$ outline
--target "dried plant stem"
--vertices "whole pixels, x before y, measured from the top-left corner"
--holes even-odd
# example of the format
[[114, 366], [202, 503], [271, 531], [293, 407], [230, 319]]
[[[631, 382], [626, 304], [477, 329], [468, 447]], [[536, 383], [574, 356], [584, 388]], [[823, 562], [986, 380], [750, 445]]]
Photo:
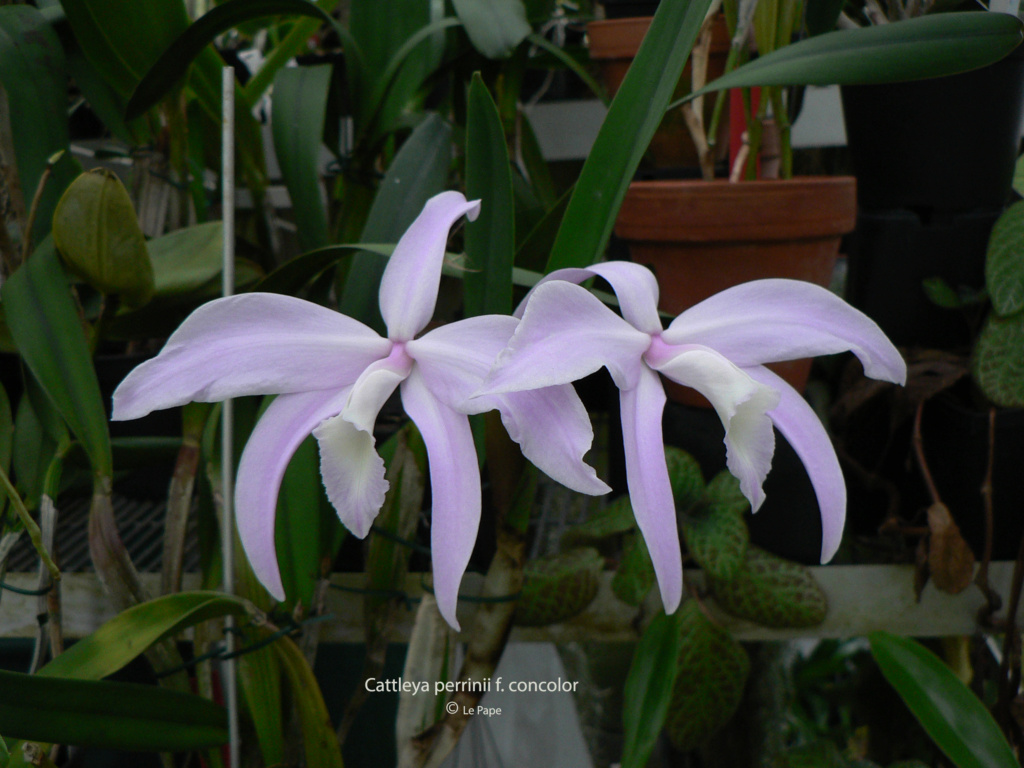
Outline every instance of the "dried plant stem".
[[924, 452], [923, 440], [921, 429], [922, 414], [925, 401], [922, 400], [918, 405], [915, 414], [912, 439], [916, 462], [926, 487], [933, 503], [942, 503], [932, 475], [928, 466]]
[[0, 277], [11, 274], [17, 269], [21, 262], [19, 253], [12, 240], [7, 225], [10, 220], [24, 237], [24, 225], [25, 215], [24, 198], [18, 174], [17, 160], [10, 123], [10, 108], [6, 90], [0, 84], [0, 191], [6, 202], [0, 227]]
[[168, 494], [161, 576], [161, 594], [181, 591], [182, 565], [185, 547], [187, 526], [200, 455], [200, 442], [209, 412], [209, 406], [198, 404], [190, 404], [184, 408], [183, 442], [178, 454]]
[[62, 150], [49, 157], [39, 180], [29, 209], [22, 241], [22, 262], [27, 260], [32, 251], [32, 232], [41, 202], [45, 187], [52, 173], [53, 167], [63, 154]]
[[1000, 609], [1002, 601], [1000, 595], [989, 585], [988, 574], [992, 555], [994, 531], [993, 487], [992, 482], [995, 457], [995, 429], [996, 409], [992, 406], [989, 411], [988, 457], [986, 473], [980, 491], [982, 497], [985, 517], [985, 535], [983, 555], [974, 581], [986, 597], [986, 605], [979, 609], [978, 620], [982, 626], [990, 625], [992, 615]]

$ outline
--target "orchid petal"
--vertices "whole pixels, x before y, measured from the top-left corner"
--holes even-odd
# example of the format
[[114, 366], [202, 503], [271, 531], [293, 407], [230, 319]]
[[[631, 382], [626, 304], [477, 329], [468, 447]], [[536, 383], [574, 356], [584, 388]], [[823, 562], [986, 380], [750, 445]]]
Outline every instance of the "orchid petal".
[[428, 324], [434, 312], [449, 231], [456, 221], [465, 214], [472, 221], [479, 214], [480, 201], [467, 202], [460, 192], [448, 191], [439, 194], [428, 200], [423, 210], [402, 236], [395, 248], [382, 277], [379, 295], [380, 309], [391, 339], [398, 341], [409, 341]]
[[753, 378], [779, 391], [781, 395], [780, 404], [768, 414], [780, 432], [788, 441], [803, 463], [816, 494], [822, 522], [822, 542], [821, 563], [829, 562], [840, 546], [845, 521], [847, 494], [845, 481], [832, 443], [820, 419], [801, 395], [780, 377], [766, 368], [758, 367], [746, 370]]
[[479, 387], [498, 353], [505, 345], [518, 324], [514, 317], [490, 315], [470, 318], [438, 328], [407, 344], [407, 348], [428, 388], [441, 402], [462, 413], [480, 413], [495, 409], [500, 411], [503, 423], [511, 438], [520, 445], [525, 456], [549, 476], [573, 490], [594, 495], [606, 494], [610, 489], [583, 460], [593, 442], [593, 432], [589, 417], [573, 386], [568, 384], [525, 392], [485, 396], [468, 400], [469, 395]]
[[353, 387], [347, 403], [340, 414], [323, 422], [313, 432], [320, 445], [321, 475], [329, 499], [336, 509], [343, 524], [359, 538], [365, 537], [382, 505], [388, 488], [383, 461], [375, 449], [373, 427], [380, 409], [397, 387], [409, 375], [411, 361], [397, 344], [389, 357], [368, 367]]
[[468, 417], [450, 408], [433, 395], [417, 369], [402, 384], [402, 400], [406, 411], [422, 434], [427, 451], [431, 483], [432, 512], [431, 517], [431, 544], [434, 578], [434, 589], [440, 613], [453, 628], [460, 629], [456, 614], [459, 586], [475, 544], [481, 513], [481, 492], [479, 468]]
[[491, 410], [486, 405], [467, 403], [468, 399], [484, 380], [499, 353], [504, 349], [519, 324], [515, 318], [505, 315], [481, 315], [440, 326], [406, 344], [407, 353], [413, 358], [429, 389], [450, 407], [463, 412], [476, 413]]
[[113, 420], [138, 419], [152, 411], [196, 401], [212, 402], [245, 395], [289, 393], [338, 388], [351, 385], [368, 364], [386, 354], [391, 344], [364, 325], [344, 315], [303, 300], [280, 294], [242, 294], [209, 302], [195, 310], [171, 337], [159, 355], [135, 368], [115, 391], [113, 398]]
[[530, 291], [516, 310], [515, 317], [521, 317], [532, 294], [539, 286], [555, 279], [578, 284], [596, 276], [601, 277], [612, 286], [619, 301], [623, 318], [637, 329], [649, 334], [660, 333], [663, 327], [658, 312], [659, 288], [654, 274], [644, 266], [632, 262], [615, 261], [591, 265], [586, 268], [568, 268], [554, 271], [543, 277]]
[[867, 376], [903, 384], [906, 378], [906, 365], [896, 349], [873, 320], [824, 288], [807, 282], [783, 279], [765, 279], [742, 284], [718, 293], [680, 314], [663, 334], [664, 341], [677, 345], [698, 343], [715, 349], [741, 367], [841, 352], [850, 350], [860, 359]]
[[645, 358], [651, 366], [672, 380], [695, 389], [711, 402], [726, 430], [727, 467], [740, 481], [741, 490], [755, 512], [764, 501], [763, 482], [770, 468], [774, 449], [774, 433], [767, 412], [778, 406], [780, 395], [774, 389], [758, 382], [715, 350], [696, 345], [680, 346], [666, 345], [658, 338]]
[[637, 330], [605, 306], [585, 289], [565, 281], [553, 281], [537, 287], [507, 348], [497, 358], [495, 366], [478, 395], [525, 390], [570, 383], [606, 366], [619, 388], [633, 388], [642, 368], [641, 356], [651, 343], [650, 335]]
[[276, 599], [285, 600], [275, 549], [275, 521], [278, 494], [283, 476], [294, 453], [303, 440], [322, 422], [340, 412], [344, 406], [349, 392], [347, 388], [339, 391], [318, 391], [281, 395], [270, 404], [258, 422], [240, 458], [235, 495], [237, 526], [241, 542], [256, 576]]
[[620, 403], [627, 481], [632, 508], [639, 528], [647, 544], [658, 582], [666, 612], [671, 613], [678, 607], [682, 594], [682, 565], [675, 506], [666, 461], [662, 430], [662, 415], [666, 399], [663, 387], [656, 373], [645, 367], [638, 379], [637, 387], [620, 391]]

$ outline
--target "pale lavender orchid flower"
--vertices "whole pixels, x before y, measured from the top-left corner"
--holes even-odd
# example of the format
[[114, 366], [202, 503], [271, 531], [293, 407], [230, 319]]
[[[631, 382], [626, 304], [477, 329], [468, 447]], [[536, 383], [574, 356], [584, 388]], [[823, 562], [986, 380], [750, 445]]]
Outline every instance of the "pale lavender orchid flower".
[[[851, 350], [860, 359], [868, 376], [903, 384], [907, 367], [898, 352], [873, 321], [823, 288], [800, 281], [777, 279], [755, 281], [730, 288], [684, 311], [664, 330], [658, 312], [658, 286], [654, 275], [642, 265], [612, 261], [583, 269], [560, 269], [539, 282], [516, 311], [523, 319], [478, 394], [485, 396], [567, 383], [606, 367], [619, 389], [628, 489], [637, 524], [648, 545], [666, 611], [673, 612], [682, 598], [681, 556], [675, 509], [664, 453], [662, 415], [666, 397], [659, 375], [697, 390], [709, 400], [724, 425], [728, 465], [755, 512], [764, 500], [762, 486], [774, 453], [773, 423], [791, 444], [805, 466], [818, 499], [823, 526], [822, 563], [832, 558], [839, 545], [845, 520], [846, 488], [834, 449], [818, 417], [795, 389], [769, 370], [763, 364]], [[621, 317], [578, 284], [597, 275], [609, 283], [619, 299]]]
[[507, 431], [533, 463], [559, 482], [587, 494], [601, 494], [610, 490], [582, 460], [594, 437], [587, 414], [571, 384], [469, 400], [510, 338], [519, 320], [510, 316], [478, 316], [442, 326], [418, 337], [434, 314], [449, 228], [464, 215], [475, 219], [480, 204], [452, 191], [432, 197], [396, 246], [383, 275], [379, 292], [380, 310], [388, 330], [386, 338], [352, 318], [298, 298], [272, 294], [245, 294], [209, 302], [195, 311], [169, 339], [159, 356], [137, 367], [113, 394], [113, 419], [124, 420], [192, 401], [213, 401], [253, 394], [279, 394], [263, 414], [241, 456], [236, 488], [237, 523], [241, 541], [258, 578], [278, 600], [285, 597], [274, 546], [276, 502], [284, 471], [298, 446], [311, 432], [319, 442], [321, 473], [328, 496], [343, 523], [357, 536], [365, 538], [388, 490], [383, 462], [375, 449], [373, 426], [385, 401], [399, 388], [404, 409], [420, 430], [427, 448], [432, 492], [431, 537], [435, 591], [441, 615], [455, 628], [458, 587], [474, 546], [481, 512], [479, 466], [467, 414], [499, 409]]

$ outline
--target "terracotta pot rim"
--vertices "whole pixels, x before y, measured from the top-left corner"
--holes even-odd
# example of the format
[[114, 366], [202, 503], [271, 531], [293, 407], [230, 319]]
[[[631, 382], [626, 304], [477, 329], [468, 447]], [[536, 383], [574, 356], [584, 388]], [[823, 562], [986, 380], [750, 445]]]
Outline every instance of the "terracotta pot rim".
[[853, 231], [856, 221], [856, 179], [851, 176], [809, 176], [790, 179], [731, 182], [724, 180], [666, 180], [633, 182], [628, 189], [616, 223], [616, 234], [627, 241], [752, 242], [766, 240], [836, 237]]
[[766, 179], [731, 181], [724, 179], [705, 180], [701, 179], [664, 179], [633, 181], [629, 187], [629, 192], [654, 194], [661, 193], [674, 195], [686, 189], [706, 194], [742, 188], [768, 193], [769, 189], [807, 187], [814, 186], [839, 188], [856, 185], [856, 177], [851, 175], [835, 176], [817, 176], [809, 175], [783, 179]]

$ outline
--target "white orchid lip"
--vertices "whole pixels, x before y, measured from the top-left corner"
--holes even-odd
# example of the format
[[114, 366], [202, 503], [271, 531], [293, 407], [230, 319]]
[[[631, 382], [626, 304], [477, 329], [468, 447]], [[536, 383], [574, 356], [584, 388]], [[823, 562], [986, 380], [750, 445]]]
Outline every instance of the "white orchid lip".
[[352, 318], [297, 298], [267, 294], [246, 294], [207, 303], [188, 317], [157, 357], [132, 371], [114, 395], [114, 418], [125, 419], [196, 400], [212, 401], [244, 395], [275, 394], [242, 454], [236, 492], [239, 535], [256, 575], [276, 599], [285, 597], [273, 539], [277, 500], [283, 475], [298, 445], [311, 433], [319, 440], [322, 482], [342, 522], [359, 537], [367, 535], [389, 488], [372, 432], [383, 403], [398, 389], [406, 411], [421, 432], [427, 451], [433, 498], [431, 533], [436, 596], [441, 614], [455, 628], [458, 587], [472, 551], [481, 512], [481, 487], [477, 458], [467, 414], [496, 409], [529, 460], [556, 479], [581, 492], [596, 494], [609, 490], [583, 461], [594, 436], [584, 407], [570, 384], [502, 395], [467, 404], [467, 395], [477, 389], [518, 324], [514, 318], [494, 316], [469, 318], [422, 333], [434, 314], [449, 229], [464, 216], [474, 219], [481, 205], [457, 192], [444, 192], [430, 199], [396, 246], [382, 277], [378, 303], [388, 331], [386, 338]]

